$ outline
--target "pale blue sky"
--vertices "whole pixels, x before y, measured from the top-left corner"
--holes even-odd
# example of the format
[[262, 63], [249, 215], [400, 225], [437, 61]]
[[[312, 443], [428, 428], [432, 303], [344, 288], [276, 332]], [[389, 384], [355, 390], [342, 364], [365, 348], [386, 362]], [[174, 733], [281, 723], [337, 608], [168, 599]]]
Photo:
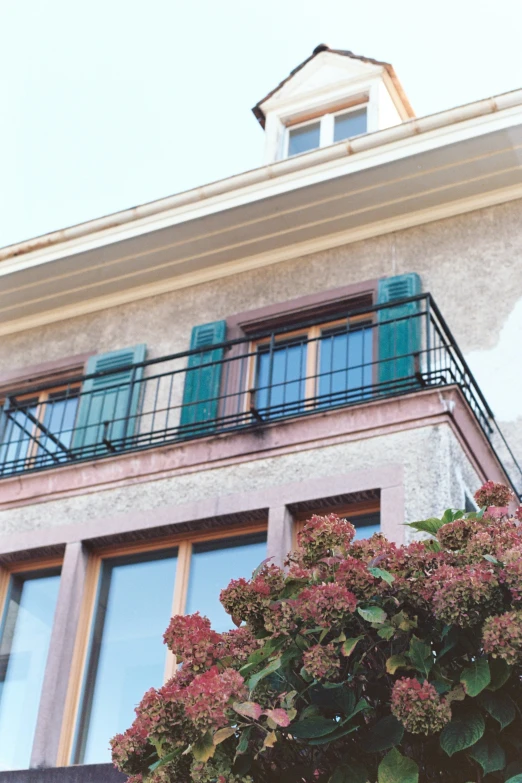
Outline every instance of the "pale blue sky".
[[522, 0], [372, 0], [107, 0], [0, 0], [0, 246], [175, 193], [261, 164], [263, 133], [249, 109], [321, 42], [393, 63], [418, 116], [522, 86]]

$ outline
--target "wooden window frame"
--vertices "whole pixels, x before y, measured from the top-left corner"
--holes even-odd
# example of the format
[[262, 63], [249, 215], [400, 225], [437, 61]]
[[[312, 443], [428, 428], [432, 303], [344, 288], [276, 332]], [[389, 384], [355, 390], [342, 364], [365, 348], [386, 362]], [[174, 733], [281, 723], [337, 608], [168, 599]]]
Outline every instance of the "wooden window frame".
[[[26, 402], [27, 407], [31, 407], [32, 401], [36, 408], [35, 418], [40, 424], [44, 424], [48, 401], [55, 395], [63, 391], [70, 392], [70, 399], [77, 398], [78, 400], [81, 392], [81, 386], [80, 382], [71, 384], [63, 381], [43, 390], [32, 392], [10, 393], [5, 391], [0, 401], [0, 408], [4, 406], [7, 400], [14, 397], [18, 403], [22, 403]], [[37, 457], [41, 439], [46, 437], [44, 432], [40, 430], [37, 424], [33, 422], [31, 432], [30, 441], [28, 445], [27, 453], [23, 459], [24, 467], [29, 468], [33, 466]], [[0, 447], [5, 444], [0, 440]]]
[[[258, 533], [268, 532], [268, 520], [216, 530], [199, 531], [190, 534], [182, 533], [147, 541], [104, 546], [91, 553], [88, 560], [82, 606], [75, 641], [71, 669], [65, 706], [62, 718], [62, 725], [56, 766], [71, 766], [78, 721], [80, 714], [84, 679], [89, 661], [91, 629], [97, 607], [98, 588], [102, 565], [104, 560], [177, 548], [176, 570], [172, 601], [172, 615], [185, 613], [193, 546], [201, 542], [218, 541]], [[176, 661], [172, 652], [166, 651], [165, 658], [164, 683], [174, 675], [176, 668]]]
[[[288, 120], [284, 125], [284, 136], [283, 157], [287, 159], [301, 153], [289, 154], [291, 131], [319, 122], [319, 145], [306, 152], [310, 152], [338, 142], [334, 142], [334, 126], [336, 117], [365, 109], [366, 113], [366, 129], [365, 134], [369, 132], [368, 126], [369, 114], [369, 95], [364, 95], [336, 105]], [[341, 141], [349, 141], [349, 138]]]
[[[305, 393], [304, 391], [303, 406], [305, 411], [315, 410], [318, 406], [316, 401], [318, 380], [319, 380], [318, 363], [320, 354], [319, 349], [321, 339], [325, 331], [353, 323], [368, 324], [372, 329], [372, 341], [373, 337], [374, 319], [371, 314], [362, 314], [362, 315], [332, 320], [284, 333], [275, 337], [275, 344], [290, 341], [295, 338], [304, 337], [303, 342], [306, 346]], [[256, 380], [259, 348], [264, 345], [269, 345], [271, 341], [271, 336], [251, 340], [249, 348], [249, 363], [247, 373], [247, 393], [245, 397], [245, 412], [253, 410], [255, 406]], [[372, 378], [374, 374], [375, 360], [375, 348], [372, 344]]]

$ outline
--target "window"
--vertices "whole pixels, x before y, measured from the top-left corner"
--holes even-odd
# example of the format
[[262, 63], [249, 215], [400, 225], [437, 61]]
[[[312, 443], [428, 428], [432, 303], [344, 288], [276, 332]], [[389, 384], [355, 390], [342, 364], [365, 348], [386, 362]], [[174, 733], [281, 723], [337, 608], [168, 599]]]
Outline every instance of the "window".
[[295, 414], [309, 410], [357, 401], [371, 395], [373, 358], [372, 325], [365, 316], [311, 326], [282, 336], [274, 336], [253, 342], [252, 353], [254, 357], [253, 383], [250, 407], [263, 419]]
[[334, 143], [343, 140], [359, 135], [363, 134], [367, 132], [367, 110], [365, 108], [336, 115], [334, 119]]
[[368, 114], [366, 104], [361, 108], [360, 103], [354, 108], [327, 112], [319, 118], [296, 124], [290, 124], [286, 130], [286, 156], [289, 157], [306, 152], [367, 133], [368, 129]]
[[[89, 635], [90, 642], [85, 661], [83, 677], [84, 683], [72, 756], [73, 763], [87, 764], [111, 761], [108, 741], [115, 733], [125, 730], [134, 718], [134, 708], [149, 687], [158, 687], [172, 675], [172, 658], [161, 640], [172, 614], [199, 612], [209, 617], [216, 631], [226, 631], [234, 625], [219, 603], [219, 592], [232, 578], [249, 577], [266, 555], [266, 525], [262, 529], [248, 528], [239, 535], [220, 537], [208, 533], [174, 542], [150, 545], [146, 551], [135, 547], [123, 552], [109, 551], [92, 559], [96, 564], [91, 595], [83, 612], [92, 613], [90, 635], [85, 633], [78, 643], [84, 649]], [[71, 761], [67, 751], [65, 763]]]
[[0, 420], [0, 475], [5, 475], [25, 468], [38, 467], [59, 463], [68, 459], [78, 404], [79, 387], [66, 385], [31, 395], [15, 395], [7, 397]]
[[320, 122], [315, 122], [290, 129], [288, 135], [288, 157], [309, 151], [320, 147]]
[[60, 566], [54, 566], [40, 571], [22, 571], [10, 574], [0, 633], [0, 771], [29, 768], [32, 747], [57, 598], [60, 578]]

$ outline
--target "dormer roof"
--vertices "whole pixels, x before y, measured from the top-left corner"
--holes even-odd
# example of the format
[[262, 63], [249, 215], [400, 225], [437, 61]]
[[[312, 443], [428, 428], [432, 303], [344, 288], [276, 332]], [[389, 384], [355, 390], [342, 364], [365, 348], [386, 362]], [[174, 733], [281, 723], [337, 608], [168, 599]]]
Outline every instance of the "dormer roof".
[[414, 118], [415, 114], [392, 65], [386, 62], [355, 54], [348, 50], [333, 49], [324, 44], [320, 44], [313, 50], [312, 54], [291, 71], [290, 74], [253, 107], [252, 111], [264, 129], [266, 117], [262, 106], [290, 83], [296, 76], [300, 72], [313, 60], [324, 52], [334, 55], [347, 58], [371, 65], [381, 66], [387, 73], [393, 85], [402, 105], [405, 115], [409, 118]]

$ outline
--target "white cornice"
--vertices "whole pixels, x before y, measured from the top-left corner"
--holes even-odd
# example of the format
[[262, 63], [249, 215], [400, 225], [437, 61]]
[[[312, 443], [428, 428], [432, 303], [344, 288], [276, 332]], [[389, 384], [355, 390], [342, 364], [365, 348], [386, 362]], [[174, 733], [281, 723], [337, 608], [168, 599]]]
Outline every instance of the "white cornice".
[[138, 287], [68, 306], [0, 324], [0, 336], [35, 328], [51, 323], [115, 307], [192, 286], [231, 276], [284, 261], [293, 259], [371, 238], [452, 217], [469, 212], [522, 198], [522, 184], [474, 197], [453, 202], [447, 205], [411, 213], [402, 217], [385, 220], [366, 226], [289, 246], [275, 252], [265, 253], [175, 277], [158, 283]]

